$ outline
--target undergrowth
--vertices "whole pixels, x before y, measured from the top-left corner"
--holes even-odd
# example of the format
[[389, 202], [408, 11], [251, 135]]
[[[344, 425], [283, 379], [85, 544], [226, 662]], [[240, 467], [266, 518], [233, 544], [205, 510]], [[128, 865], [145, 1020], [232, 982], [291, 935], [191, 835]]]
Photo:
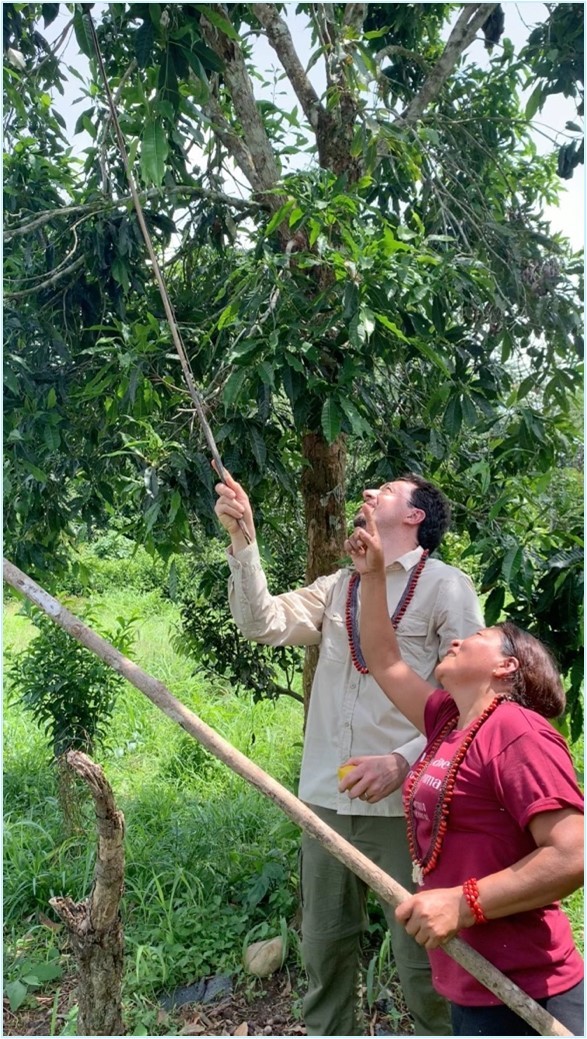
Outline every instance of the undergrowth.
[[[161, 994], [199, 978], [219, 973], [240, 974], [243, 946], [250, 940], [276, 936], [296, 924], [298, 830], [275, 807], [174, 724], [137, 690], [127, 684], [118, 698], [98, 759], [112, 786], [126, 824], [126, 882], [122, 906], [126, 946], [124, 1001], [128, 1032], [158, 1034], [155, 1011]], [[25, 1006], [44, 985], [55, 984], [55, 957], [71, 969], [63, 932], [48, 903], [53, 894], [66, 894], [81, 901], [92, 887], [96, 836], [92, 802], [85, 800], [82, 831], [66, 838], [59, 808], [57, 778], [43, 734], [19, 706], [4, 704], [4, 858], [5, 988], [13, 1006]], [[192, 664], [173, 650], [170, 635], [177, 633], [178, 615], [174, 604], [151, 591], [111, 591], [91, 600], [93, 613], [106, 625], [122, 615], [139, 614], [132, 657], [205, 722], [291, 790], [296, 790], [301, 744], [302, 710], [293, 700], [254, 703], [248, 693], [237, 697], [220, 683], [194, 676]], [[19, 604], [13, 599], [5, 608], [4, 646], [23, 649], [30, 637], [30, 623], [19, 614]], [[290, 942], [294, 955], [299, 943]]]

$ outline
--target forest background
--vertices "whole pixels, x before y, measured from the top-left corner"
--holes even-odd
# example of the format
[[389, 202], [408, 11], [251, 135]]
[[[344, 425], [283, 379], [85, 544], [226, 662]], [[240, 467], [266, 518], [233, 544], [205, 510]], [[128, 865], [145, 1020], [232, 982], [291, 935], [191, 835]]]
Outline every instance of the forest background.
[[[583, 5], [307, 4], [296, 4], [295, 35], [287, 30], [292, 4], [94, 4], [92, 10], [128, 149], [184, 341], [224, 462], [251, 492], [272, 587], [277, 591], [339, 566], [347, 522], [362, 489], [406, 469], [422, 470], [443, 486], [454, 505], [454, 528], [442, 556], [469, 571], [484, 599], [487, 624], [509, 615], [552, 645], [568, 685], [569, 709], [562, 729], [579, 748], [582, 731], [582, 257], [550, 219], [563, 187], [583, 178]], [[133, 211], [97, 73], [83, 4], [4, 4], [4, 114], [5, 554], [52, 591], [72, 597], [128, 649], [132, 641], [159, 678], [171, 672], [174, 692], [220, 726], [294, 788], [312, 662], [295, 651], [272, 652], [239, 641], [226, 612], [224, 544], [213, 521], [213, 474], [180, 372]], [[80, 736], [104, 762], [135, 834], [127, 888], [129, 1013], [137, 1028], [156, 1027], [155, 994], [168, 984], [238, 964], [243, 935], [266, 934], [282, 920], [295, 936], [295, 834], [217, 770], [201, 750], [163, 733], [150, 708], [79, 663], [79, 654], [36, 617], [39, 633], [8, 599], [6, 629], [9, 658], [5, 723], [8, 971], [12, 1008], [24, 1007], [37, 989], [26, 981], [50, 932], [53, 945], [40, 958], [60, 972], [61, 937], [43, 922], [50, 893], [65, 889], [81, 897], [91, 872], [91, 840], [61, 831], [60, 786], [40, 748], [51, 757]], [[514, 14], [531, 8], [535, 19], [514, 43], [507, 33]], [[545, 106], [564, 97], [564, 121], [549, 129]], [[93, 712], [79, 713], [90, 686], [97, 689]], [[212, 926], [209, 897], [224, 922]], [[62, 96], [76, 123], [64, 121]]]

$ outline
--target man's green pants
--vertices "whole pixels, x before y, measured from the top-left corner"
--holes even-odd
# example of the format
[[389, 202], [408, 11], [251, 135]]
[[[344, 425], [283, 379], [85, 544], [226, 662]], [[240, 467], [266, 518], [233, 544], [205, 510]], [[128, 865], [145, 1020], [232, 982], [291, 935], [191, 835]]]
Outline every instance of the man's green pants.
[[[311, 1036], [358, 1036], [363, 1034], [357, 996], [360, 965], [360, 941], [368, 923], [366, 910], [367, 888], [364, 882], [325, 850], [318, 841], [304, 833], [302, 837], [301, 873], [302, 914], [302, 953], [308, 977], [308, 987], [303, 1009], [307, 1033]], [[394, 907], [382, 902], [391, 937], [393, 955], [406, 1002], [414, 1023], [415, 1035], [452, 1035], [448, 1004], [433, 990], [427, 953], [395, 920]], [[409, 891], [414, 890], [404, 819], [363, 816], [344, 816], [327, 809], [311, 805], [311, 809], [328, 825]]]

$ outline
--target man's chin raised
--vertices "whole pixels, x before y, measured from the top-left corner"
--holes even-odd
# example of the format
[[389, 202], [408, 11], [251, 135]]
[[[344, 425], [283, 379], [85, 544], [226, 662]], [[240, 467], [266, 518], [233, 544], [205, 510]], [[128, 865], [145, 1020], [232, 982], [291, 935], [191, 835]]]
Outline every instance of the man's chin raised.
[[358, 528], [358, 527], [362, 528], [366, 528], [366, 519], [362, 513], [358, 513], [353, 520], [353, 527]]

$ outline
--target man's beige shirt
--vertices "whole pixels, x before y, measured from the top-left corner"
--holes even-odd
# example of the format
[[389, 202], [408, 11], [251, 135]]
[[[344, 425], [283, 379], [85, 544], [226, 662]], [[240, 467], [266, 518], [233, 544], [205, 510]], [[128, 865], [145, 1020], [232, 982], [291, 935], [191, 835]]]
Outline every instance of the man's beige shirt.
[[[359, 755], [385, 755], [397, 751], [412, 765], [424, 748], [424, 738], [388, 699], [370, 675], [361, 675], [352, 664], [345, 622], [346, 600], [351, 569], [342, 569], [303, 588], [275, 596], [269, 593], [256, 542], [233, 555], [229, 550], [229, 601], [233, 618], [245, 637], [266, 645], [320, 645], [305, 734], [299, 793], [301, 800], [349, 815], [398, 816], [403, 814], [400, 790], [372, 805], [338, 792], [337, 769], [348, 757]], [[434, 558], [428, 558], [412, 599], [396, 631], [405, 661], [424, 679], [433, 680], [434, 669], [454, 638], [466, 637], [484, 626], [481, 610], [471, 581], [463, 572]], [[420, 547], [407, 553], [386, 569], [389, 614], [393, 613], [412, 571], [423, 553]]]

